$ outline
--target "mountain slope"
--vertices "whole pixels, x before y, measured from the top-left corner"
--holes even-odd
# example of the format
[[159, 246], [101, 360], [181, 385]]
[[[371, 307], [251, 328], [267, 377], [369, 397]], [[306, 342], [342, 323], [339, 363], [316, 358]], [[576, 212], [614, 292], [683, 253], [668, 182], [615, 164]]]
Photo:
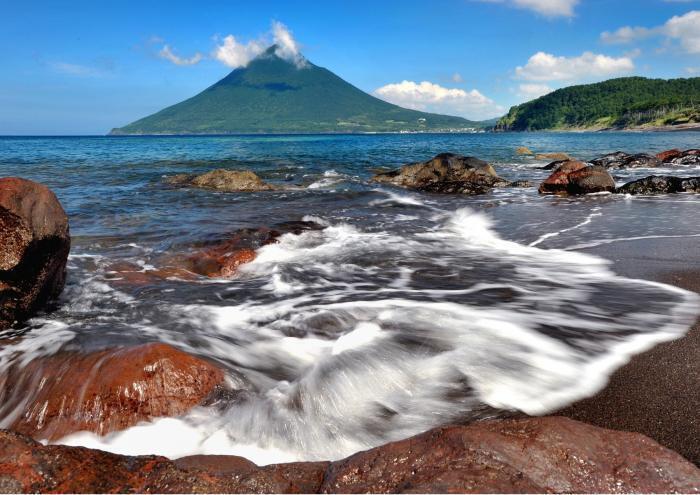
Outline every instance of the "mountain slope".
[[421, 112], [405, 109], [373, 97], [348, 83], [328, 70], [308, 63], [300, 67], [277, 56], [274, 45], [246, 67], [237, 69], [215, 84], [193, 97], [121, 128], [112, 130], [112, 134], [198, 134], [328, 132], [380, 132], [414, 130], [432, 130], [479, 127], [477, 123], [462, 118]]
[[599, 83], [563, 88], [529, 102], [511, 108], [508, 114], [499, 121], [496, 130], [512, 130], [519, 131], [534, 130], [584, 128], [597, 129], [671, 125], [700, 122], [700, 78], [663, 80], [638, 77], [614, 79]]

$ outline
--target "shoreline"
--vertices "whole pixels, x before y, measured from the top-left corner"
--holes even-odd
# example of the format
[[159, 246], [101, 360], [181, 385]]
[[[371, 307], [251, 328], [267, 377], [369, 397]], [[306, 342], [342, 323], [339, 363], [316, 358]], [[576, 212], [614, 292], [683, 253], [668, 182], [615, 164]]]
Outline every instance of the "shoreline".
[[[700, 320], [698, 320], [682, 338], [660, 344], [645, 352], [636, 355], [611, 376], [605, 388], [595, 395], [552, 413], [604, 428], [641, 433], [678, 453], [696, 465], [700, 467], [700, 416], [700, 362], [696, 359], [700, 352]], [[649, 253], [639, 257], [634, 252], [615, 263], [612, 268], [621, 275], [656, 281], [700, 293], [700, 271], [696, 259], [688, 259], [683, 255], [689, 252], [690, 244], [685, 246], [658, 240], [654, 241], [633, 242], [638, 253]], [[590, 250], [608, 259], [613, 259], [616, 252], [614, 248]], [[641, 259], [648, 262], [655, 259], [656, 263], [640, 263]], [[664, 260], [658, 260], [658, 253], [663, 253]]]

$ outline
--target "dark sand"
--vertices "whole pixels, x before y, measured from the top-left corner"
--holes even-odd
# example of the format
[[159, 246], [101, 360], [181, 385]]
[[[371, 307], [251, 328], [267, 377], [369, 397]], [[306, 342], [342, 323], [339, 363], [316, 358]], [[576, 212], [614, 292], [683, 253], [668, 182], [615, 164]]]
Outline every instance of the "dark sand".
[[[609, 385], [594, 397], [583, 400], [555, 413], [603, 427], [642, 433], [682, 455], [700, 467], [700, 320], [684, 338], [663, 344], [635, 357], [612, 376]], [[698, 240], [666, 240], [621, 243], [587, 251], [615, 261], [614, 270], [622, 275], [667, 283], [700, 293], [700, 249]]]

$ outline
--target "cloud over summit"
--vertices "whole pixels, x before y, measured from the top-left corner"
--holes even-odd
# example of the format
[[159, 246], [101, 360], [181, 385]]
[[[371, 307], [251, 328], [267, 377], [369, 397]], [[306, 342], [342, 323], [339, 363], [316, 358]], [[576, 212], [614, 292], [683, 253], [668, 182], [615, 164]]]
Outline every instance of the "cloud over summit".
[[262, 36], [256, 40], [251, 40], [246, 43], [239, 42], [234, 35], [229, 35], [223, 38], [213, 53], [213, 58], [231, 68], [245, 67], [253, 59], [265, 51], [273, 43], [276, 47], [275, 54], [281, 58], [289, 61], [302, 68], [307, 62], [301, 53], [299, 44], [285, 25], [277, 21], [273, 21], [270, 33]]

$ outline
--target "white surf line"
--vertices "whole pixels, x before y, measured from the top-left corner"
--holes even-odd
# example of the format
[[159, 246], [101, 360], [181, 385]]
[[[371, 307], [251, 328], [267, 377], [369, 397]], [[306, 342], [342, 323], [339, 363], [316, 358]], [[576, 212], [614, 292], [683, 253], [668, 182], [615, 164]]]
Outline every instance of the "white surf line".
[[[538, 239], [527, 246], [534, 247], [543, 242], [547, 239], [552, 237], [556, 237], [562, 233], [568, 232], [579, 228], [591, 223], [594, 217], [600, 216], [603, 214], [599, 212], [595, 212], [590, 214], [584, 221], [571, 227], [555, 232], [548, 233], [543, 235]], [[599, 208], [595, 208], [594, 211], [600, 210]]]
[[579, 244], [562, 249], [566, 251], [571, 251], [580, 249], [584, 249], [617, 242], [632, 241], [649, 239], [682, 238], [689, 238], [700, 237], [700, 234], [689, 234], [685, 235], [660, 235], [642, 236], [625, 238], [607, 239], [584, 244]]

